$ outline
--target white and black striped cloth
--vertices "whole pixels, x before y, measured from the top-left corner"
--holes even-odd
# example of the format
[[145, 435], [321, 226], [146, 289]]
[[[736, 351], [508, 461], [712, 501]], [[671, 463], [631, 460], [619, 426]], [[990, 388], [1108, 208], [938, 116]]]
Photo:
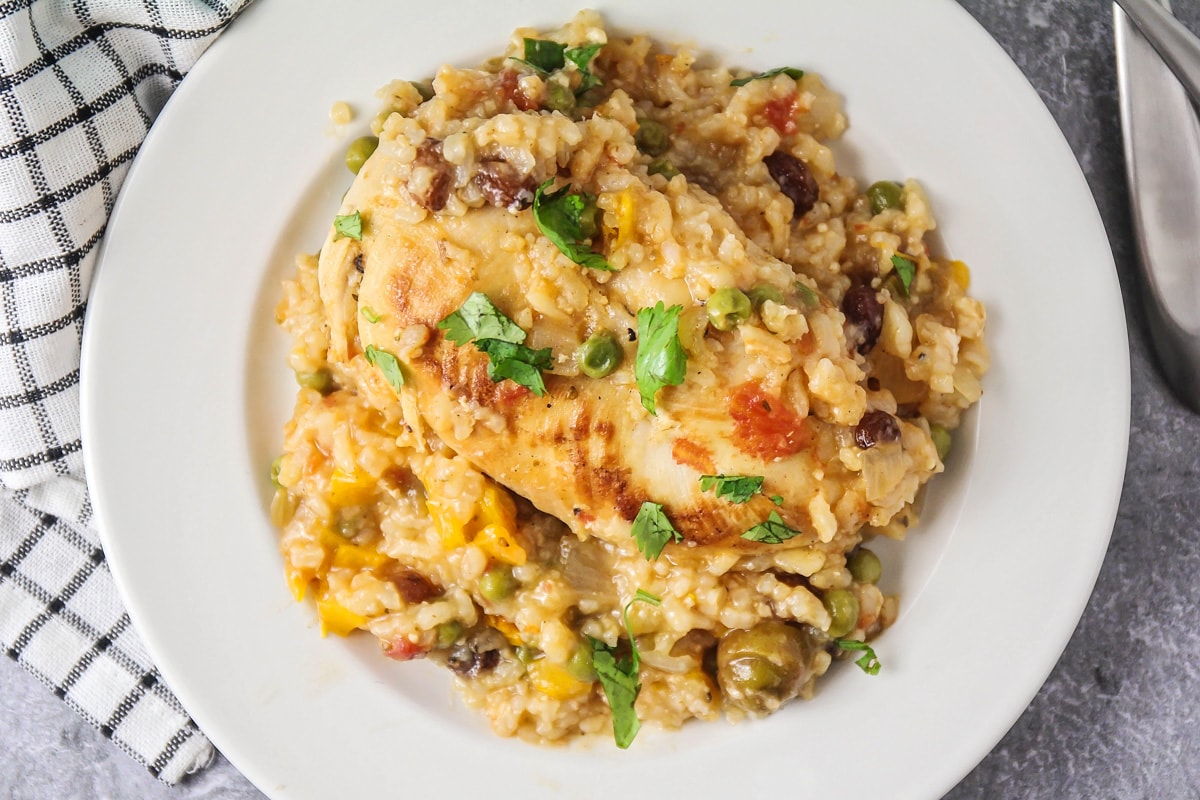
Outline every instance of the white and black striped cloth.
[[87, 298], [98, 243], [129, 165], [159, 110], [199, 56], [249, 0], [0, 0], [0, 647], [165, 783], [173, 783], [208, 763], [214, 750], [162, 681], [124, 611], [94, 529], [83, 474], [79, 403], [80, 346]]

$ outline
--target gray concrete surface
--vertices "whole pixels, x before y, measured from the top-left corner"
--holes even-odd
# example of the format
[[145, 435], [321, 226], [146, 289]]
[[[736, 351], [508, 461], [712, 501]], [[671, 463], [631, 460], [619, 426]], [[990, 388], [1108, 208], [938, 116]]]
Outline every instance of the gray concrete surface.
[[[993, 35], [1031, 80], [1063, 129], [1087, 177], [1106, 225], [1126, 299], [1132, 361], [1132, 427], [1127, 476], [1110, 548], [1093, 597], [1059, 664], [1027, 710], [991, 754], [946, 797], [950, 800], [977, 798], [1200, 798], [1200, 613], [1200, 417], [1190, 414], [1166, 391], [1149, 351], [1134, 276], [1134, 250], [1125, 188], [1113, 58], [1111, 9], [1101, 0], [960, 0]], [[161, 785], [88, 726], [11, 661], [0, 659], [0, 798], [11, 800], [67, 800], [75, 798], [146, 798], [152, 800], [250, 799], [262, 796], [223, 758], [176, 789]], [[1200, 30], [1200, 3], [1178, 2], [1176, 12], [1195, 30]]]

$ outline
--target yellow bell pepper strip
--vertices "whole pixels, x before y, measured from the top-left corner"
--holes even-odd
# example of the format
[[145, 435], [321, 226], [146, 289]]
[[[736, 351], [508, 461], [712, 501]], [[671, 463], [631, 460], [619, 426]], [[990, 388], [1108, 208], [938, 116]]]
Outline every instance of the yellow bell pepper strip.
[[330, 476], [330, 484], [329, 499], [332, 504], [341, 507], [365, 504], [372, 499], [376, 488], [376, 480], [366, 473], [356, 468], [352, 473], [348, 473], [339, 467], [335, 467]]
[[479, 547], [493, 559], [512, 566], [519, 566], [526, 563], [527, 553], [517, 539], [516, 510], [514, 502], [508, 492], [490, 480], [484, 487], [476, 514], [469, 527], [468, 534], [475, 545]]
[[528, 669], [531, 683], [538, 691], [552, 698], [559, 700], [566, 700], [585, 693], [590, 690], [592, 684], [581, 680], [574, 675], [566, 666], [543, 659], [529, 665]]
[[456, 518], [452, 511], [451, 507], [434, 497], [426, 497], [426, 507], [445, 550], [452, 550], [464, 546], [466, 542], [463, 523]]
[[326, 636], [330, 633], [345, 637], [352, 631], [365, 625], [368, 619], [347, 609], [331, 597], [330, 597], [327, 590], [317, 601], [317, 609], [321, 627], [321, 636]]
[[950, 273], [952, 278], [964, 291], [969, 288], [971, 276], [969, 267], [965, 262], [958, 260], [954, 260], [950, 262]]

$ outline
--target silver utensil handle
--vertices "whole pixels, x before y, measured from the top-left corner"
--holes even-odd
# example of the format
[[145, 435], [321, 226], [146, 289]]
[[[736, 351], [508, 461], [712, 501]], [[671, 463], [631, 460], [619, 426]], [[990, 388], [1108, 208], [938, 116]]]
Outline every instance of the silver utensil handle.
[[1152, 341], [1165, 377], [1180, 398], [1200, 413], [1200, 121], [1181, 83], [1121, 9], [1114, 4], [1114, 26], [1123, 133], [1133, 222], [1137, 233], [1141, 271], [1141, 293]]
[[1163, 6], [1153, 0], [1115, 0], [1121, 7], [1170, 68], [1196, 104], [1200, 104], [1200, 40], [1193, 34]]

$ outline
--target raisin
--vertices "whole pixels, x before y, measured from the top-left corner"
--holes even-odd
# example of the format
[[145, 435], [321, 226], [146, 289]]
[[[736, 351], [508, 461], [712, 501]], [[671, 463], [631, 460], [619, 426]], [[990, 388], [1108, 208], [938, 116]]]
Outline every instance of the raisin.
[[531, 205], [534, 195], [533, 189], [527, 177], [523, 177], [514, 166], [502, 160], [483, 161], [477, 168], [474, 181], [490, 205], [516, 212]]
[[450, 195], [453, 168], [442, 156], [442, 146], [440, 140], [426, 139], [418, 148], [416, 157], [413, 162], [414, 167], [424, 167], [433, 171], [433, 176], [424, 191], [415, 196], [416, 201], [427, 210], [436, 212], [443, 209]]
[[478, 644], [470, 641], [456, 643], [451, 650], [446, 663], [447, 667], [456, 674], [465, 678], [475, 678], [482, 672], [486, 672], [495, 668], [499, 664], [501, 653], [495, 649], [478, 650]]
[[798, 219], [812, 209], [819, 197], [819, 189], [818, 184], [809, 167], [806, 163], [779, 149], [764, 159], [769, 172], [778, 185], [782, 193], [794, 203], [793, 220]]
[[520, 111], [538, 110], [540, 106], [537, 100], [527, 96], [519, 85], [519, 76], [515, 70], [505, 69], [500, 74], [499, 87], [502, 95], [506, 98]]
[[868, 449], [878, 444], [895, 441], [900, 438], [900, 430], [896, 419], [890, 414], [881, 410], [870, 410], [865, 413], [855, 429], [854, 434], [856, 444], [863, 449]]
[[882, 330], [883, 316], [883, 306], [877, 299], [875, 291], [868, 286], [859, 284], [853, 287], [847, 292], [842, 301], [842, 311], [853, 330], [850, 337], [858, 340], [857, 351], [863, 354], [870, 352], [877, 342]]
[[404, 602], [411, 605], [421, 603], [442, 594], [442, 590], [421, 573], [415, 570], [397, 566], [387, 571], [386, 578], [397, 587], [399, 593]]

